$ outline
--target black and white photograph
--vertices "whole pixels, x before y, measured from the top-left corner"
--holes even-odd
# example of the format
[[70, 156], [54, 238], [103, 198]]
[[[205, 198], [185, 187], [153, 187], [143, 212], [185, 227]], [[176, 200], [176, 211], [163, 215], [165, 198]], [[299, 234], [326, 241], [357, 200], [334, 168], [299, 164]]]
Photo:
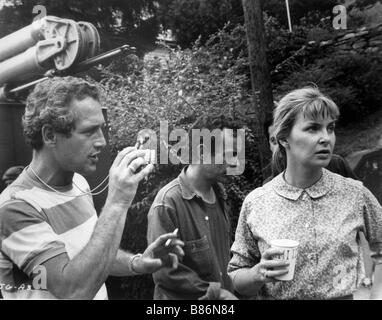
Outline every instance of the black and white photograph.
[[144, 300], [145, 304], [137, 304], [138, 319], [211, 317], [243, 319], [243, 303], [254, 306], [269, 300], [382, 300], [382, 0], [0, 0], [0, 300]]

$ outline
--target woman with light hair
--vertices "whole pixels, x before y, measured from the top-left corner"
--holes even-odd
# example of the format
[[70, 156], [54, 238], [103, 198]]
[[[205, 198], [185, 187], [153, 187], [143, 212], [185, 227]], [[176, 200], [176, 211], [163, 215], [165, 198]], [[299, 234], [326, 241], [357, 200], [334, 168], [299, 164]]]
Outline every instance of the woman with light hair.
[[[290, 92], [282, 98], [274, 112], [274, 135], [277, 141], [276, 149], [273, 154], [273, 165], [276, 169], [285, 168], [280, 174], [262, 187], [254, 190], [246, 198], [243, 204], [233, 245], [231, 249], [233, 256], [229, 264], [228, 269], [236, 291], [245, 296], [254, 296], [267, 299], [353, 299], [353, 293], [362, 282], [365, 273], [362, 252], [359, 240], [359, 232], [364, 232], [372, 250], [382, 250], [382, 209], [376, 198], [358, 181], [340, 176], [325, 169], [331, 158], [335, 143], [335, 123], [339, 116], [338, 106], [315, 87], [308, 87]], [[284, 251], [271, 247], [272, 240], [287, 239], [299, 243], [293, 280], [287, 281], [276, 280], [288, 272], [288, 261], [278, 259]]]

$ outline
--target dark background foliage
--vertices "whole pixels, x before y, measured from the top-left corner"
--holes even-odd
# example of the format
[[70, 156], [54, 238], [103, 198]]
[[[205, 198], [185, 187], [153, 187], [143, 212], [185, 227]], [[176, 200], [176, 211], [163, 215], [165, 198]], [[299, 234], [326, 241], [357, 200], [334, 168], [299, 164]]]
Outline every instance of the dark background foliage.
[[340, 125], [348, 124], [356, 121], [374, 112], [380, 108], [382, 104], [382, 77], [380, 76], [382, 71], [382, 58], [380, 54], [375, 54], [363, 55], [355, 53], [350, 53], [346, 55], [337, 52], [328, 56], [320, 58], [313, 63], [287, 77], [277, 89], [281, 94], [289, 91], [295, 88], [309, 85], [314, 83], [334, 99], [339, 106], [341, 112]]

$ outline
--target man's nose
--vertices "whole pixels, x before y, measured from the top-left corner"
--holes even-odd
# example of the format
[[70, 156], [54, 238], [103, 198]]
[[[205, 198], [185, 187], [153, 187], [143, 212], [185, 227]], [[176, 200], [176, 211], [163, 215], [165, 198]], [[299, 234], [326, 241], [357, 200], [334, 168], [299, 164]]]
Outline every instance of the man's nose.
[[107, 143], [106, 144], [106, 140], [103, 133], [102, 129], [99, 129], [99, 133], [97, 138], [95, 142], [95, 147], [101, 149], [105, 147]]

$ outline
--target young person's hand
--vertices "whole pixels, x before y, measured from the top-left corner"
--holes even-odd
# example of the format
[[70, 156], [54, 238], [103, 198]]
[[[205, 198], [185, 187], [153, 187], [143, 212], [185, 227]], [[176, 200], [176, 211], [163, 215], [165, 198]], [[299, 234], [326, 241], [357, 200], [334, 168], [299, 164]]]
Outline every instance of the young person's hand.
[[178, 268], [178, 261], [183, 259], [184, 253], [182, 247], [184, 246], [184, 242], [177, 238], [177, 235], [172, 232], [159, 236], [154, 242], [150, 244], [144, 252], [141, 257], [134, 259], [133, 264], [133, 270], [138, 273], [144, 274], [151, 273], [155, 272], [162, 268], [167, 267], [174, 269]]

